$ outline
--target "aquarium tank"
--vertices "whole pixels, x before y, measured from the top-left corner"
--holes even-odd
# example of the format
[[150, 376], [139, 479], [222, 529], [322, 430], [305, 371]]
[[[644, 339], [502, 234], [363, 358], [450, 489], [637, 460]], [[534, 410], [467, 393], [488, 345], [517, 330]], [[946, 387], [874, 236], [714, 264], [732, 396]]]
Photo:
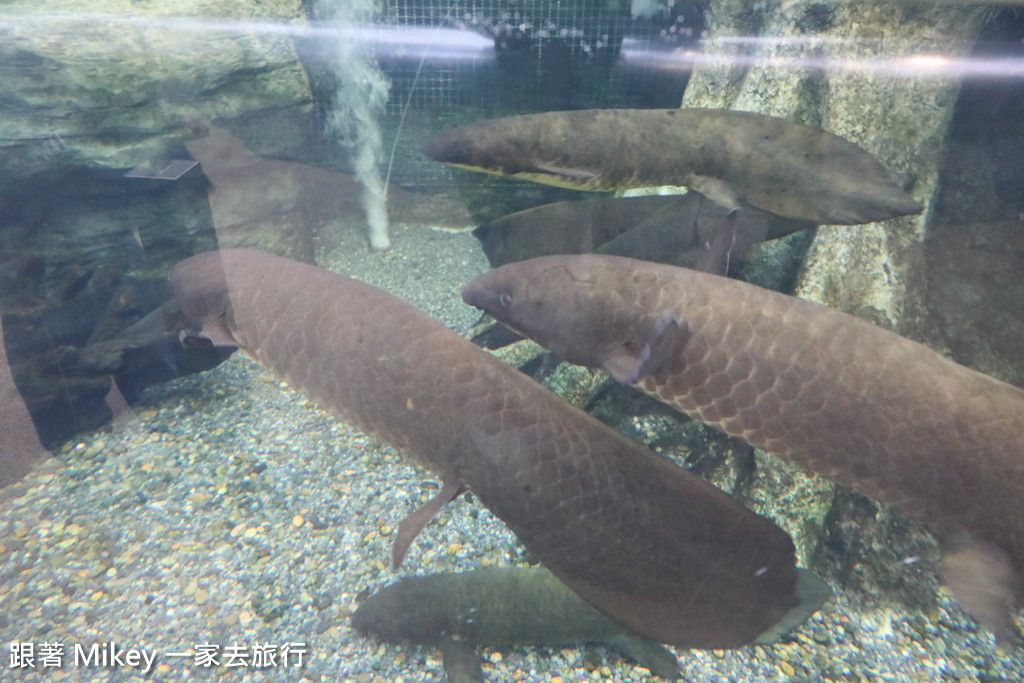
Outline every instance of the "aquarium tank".
[[378, 683], [432, 681], [983, 682], [1024, 681], [1024, 1], [942, 0], [120, 0], [7, 0], [0, 9], [0, 681], [186, 681], [191, 680]]

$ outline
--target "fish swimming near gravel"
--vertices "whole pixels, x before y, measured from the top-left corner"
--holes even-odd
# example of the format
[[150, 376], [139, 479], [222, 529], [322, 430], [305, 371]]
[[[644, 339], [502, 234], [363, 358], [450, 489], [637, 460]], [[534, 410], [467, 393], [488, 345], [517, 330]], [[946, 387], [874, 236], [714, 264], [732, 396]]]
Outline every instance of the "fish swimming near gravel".
[[879, 160], [850, 141], [823, 130], [757, 113], [711, 109], [598, 109], [541, 113], [485, 120], [442, 132], [424, 147], [425, 153], [434, 160], [477, 171], [510, 176], [545, 184], [596, 192], [669, 185], [686, 186], [731, 211], [743, 202], [778, 216], [823, 224], [859, 224], [919, 213], [924, 207], [895, 184]]
[[570, 588], [601, 611], [647, 638], [684, 647], [730, 647], [746, 645], [783, 624], [798, 624], [821, 605], [801, 600], [802, 584], [821, 580], [796, 568], [792, 540], [779, 528], [700, 478], [612, 430], [399, 298], [346, 276], [250, 249], [232, 249], [192, 256], [173, 267], [169, 281], [182, 310], [201, 335], [217, 344], [238, 347], [342, 420], [385, 441], [440, 475], [443, 491], [400, 525], [394, 552], [398, 559], [433, 513], [465, 486], [510, 527], [530, 552]]
[[624, 654], [662, 678], [677, 680], [680, 673], [678, 661], [674, 654], [655, 642], [637, 636], [630, 630], [599, 612], [542, 567], [525, 568], [494, 567], [458, 573], [408, 577], [385, 587], [364, 601], [352, 616], [352, 625], [358, 631], [394, 643], [409, 642], [437, 647], [442, 650], [449, 679], [484, 681], [474, 646], [536, 645], [553, 646], [591, 642], [601, 643]]
[[[551, 203], [506, 215], [477, 227], [472, 233], [479, 240], [492, 268], [540, 256], [559, 254], [604, 253], [691, 267], [699, 260], [707, 244], [728, 215], [728, 211], [695, 193], [682, 195], [627, 197], [600, 197], [592, 199]], [[733, 256], [740, 256], [755, 243], [785, 236], [800, 230], [813, 227], [813, 223], [786, 219], [745, 206], [738, 215]]]
[[504, 266], [477, 277], [464, 288], [463, 299], [574, 363], [603, 368], [617, 379], [636, 386], [694, 418], [908, 513], [935, 533], [944, 546], [943, 577], [963, 606], [1004, 640], [1017, 641], [1012, 615], [1024, 570], [1024, 391], [959, 365], [924, 346], [829, 307], [710, 274], [613, 256], [586, 255], [540, 258]]

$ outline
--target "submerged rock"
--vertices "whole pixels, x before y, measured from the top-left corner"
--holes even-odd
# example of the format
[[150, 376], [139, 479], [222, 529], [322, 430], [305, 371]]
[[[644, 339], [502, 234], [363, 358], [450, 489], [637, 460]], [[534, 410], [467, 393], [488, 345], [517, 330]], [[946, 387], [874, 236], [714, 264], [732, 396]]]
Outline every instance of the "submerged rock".
[[[719, 0], [710, 13], [704, 60], [696, 66], [682, 106], [722, 107], [761, 112], [821, 127], [851, 140], [878, 157], [906, 190], [929, 204], [923, 214], [850, 229], [820, 228], [801, 269], [796, 286], [797, 294], [863, 316], [912, 338], [936, 340], [925, 311], [925, 237], [938, 207], [936, 199], [954, 108], [961, 85], [960, 74], [915, 67], [914, 55], [939, 54], [951, 59], [969, 56], [984, 14], [955, 4], [818, 2], [759, 3]], [[875, 508], [851, 519], [843, 488], [835, 499], [814, 476], [805, 481], [787, 476], [774, 457], [758, 452], [758, 474], [745, 499], [793, 533], [797, 544], [817, 569], [850, 591], [855, 600], [899, 602], [921, 609], [934, 604], [934, 574], [937, 552], [928, 534], [900, 514]], [[1011, 376], [983, 363], [978, 368], [1011, 380]], [[958, 360], [971, 363], [968, 353], [956, 353]], [[957, 288], [950, 282], [938, 286], [948, 290]], [[990, 321], [999, 306], [987, 309]], [[939, 258], [938, 248], [928, 258]]]
[[262, 109], [309, 105], [311, 98], [308, 80], [287, 34], [261, 30], [261, 22], [294, 22], [303, 16], [300, 0], [210, 2], [205, 0], [143, 5], [127, 0], [105, 0], [84, 5], [68, 0], [5, 3], [0, 54], [4, 77], [4, 115], [0, 123], [0, 178], [10, 180], [46, 173], [60, 174], [69, 167], [126, 170], [153, 159], [166, 158], [191, 134], [188, 124], [197, 117], [235, 117]]

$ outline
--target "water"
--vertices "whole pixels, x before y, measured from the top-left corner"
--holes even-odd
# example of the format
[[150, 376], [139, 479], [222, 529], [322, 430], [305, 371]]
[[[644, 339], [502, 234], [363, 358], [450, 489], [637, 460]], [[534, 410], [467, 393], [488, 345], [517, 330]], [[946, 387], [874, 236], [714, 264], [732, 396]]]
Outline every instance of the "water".
[[[364, 44], [350, 35], [324, 40], [329, 68], [337, 82], [328, 117], [328, 131], [335, 141], [350, 151], [355, 174], [364, 187], [363, 199], [371, 248], [377, 250], [389, 248], [386, 188], [382, 164], [385, 160], [383, 143], [379, 120], [388, 99], [389, 82]], [[361, 26], [368, 28], [377, 10], [374, 0], [328, 0], [315, 3], [312, 10], [331, 29], [357, 29]]]
[[[7, 3], [0, 13], [0, 63], [6, 92], [0, 103], [0, 309], [7, 373], [0, 373], [0, 475], [12, 482], [0, 492], [0, 636], [6, 680], [142, 681], [146, 653], [156, 656], [146, 680], [442, 680], [442, 656], [430, 646], [384, 644], [351, 631], [348, 615], [368, 594], [407, 575], [533, 563], [536, 559], [474, 494], [454, 500], [415, 542], [401, 571], [389, 568], [390, 547], [402, 518], [436, 493], [440, 479], [317, 408], [244, 355], [180, 344], [184, 320], [168, 307], [167, 271], [181, 258], [216, 247], [255, 246], [353, 275], [404, 298], [456, 331], [471, 328], [479, 312], [461, 303], [460, 288], [489, 265], [470, 228], [522, 209], [595, 196], [447, 167], [424, 156], [421, 147], [443, 129], [512, 114], [598, 107], [720, 107], [758, 111], [832, 131], [875, 155], [899, 187], [926, 206], [924, 213], [875, 224], [803, 230], [729, 260], [733, 276], [830, 304], [925, 343], [986, 375], [1024, 386], [1024, 247], [1022, 18], [1012, 2], [985, 9], [953, 3], [720, 3], [709, 13], [698, 3], [491, 3], [353, 2], [315, 8], [312, 22], [295, 6], [234, 0], [212, 13], [197, 0], [171, 7], [69, 13], [56, 4]], [[801, 471], [621, 388], [601, 392], [602, 378], [563, 364], [546, 377], [547, 384], [616, 429], [710, 479], [792, 535], [800, 563], [827, 580], [836, 596], [780, 644], [725, 650], [675, 649], [686, 680], [1020, 680], [1024, 666], [1020, 649], [998, 647], [939, 585], [940, 547], [918, 520]], [[482, 646], [488, 680], [648, 680], [645, 670], [600, 644]], [[555, 229], [580, 217], [540, 220], [536, 249], [568, 243]], [[644, 224], [645, 251], [674, 224], [670, 215]], [[599, 217], [618, 231], [639, 211], [601, 208]], [[110, 642], [140, 655], [100, 660]], [[501, 353], [516, 364], [533, 355], [519, 345]], [[178, 173], [127, 174], [139, 167], [187, 169]], [[697, 248], [719, 223], [699, 221]], [[206, 651], [220, 662], [208, 667], [196, 656]]]

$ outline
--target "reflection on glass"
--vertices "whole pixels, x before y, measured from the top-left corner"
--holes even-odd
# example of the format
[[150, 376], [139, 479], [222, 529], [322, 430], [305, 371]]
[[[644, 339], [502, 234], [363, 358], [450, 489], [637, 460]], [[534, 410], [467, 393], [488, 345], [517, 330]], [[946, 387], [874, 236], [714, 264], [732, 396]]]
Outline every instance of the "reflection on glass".
[[[0, 7], [0, 593], [4, 680], [268, 677], [277, 680], [646, 680], [680, 674], [687, 680], [1021, 680], [1024, 664], [1019, 647], [1023, 475], [1024, 203], [1024, 23], [1019, 2], [756, 2], [465, 0], [134, 2], [91, 7], [16, 0]], [[630, 289], [651, 279], [655, 261], [744, 280], [770, 301], [726, 322], [722, 341], [670, 311], [682, 302], [717, 322], [738, 300], [687, 288], [649, 304]], [[640, 260], [636, 278], [612, 287], [577, 269], [530, 271], [530, 258], [592, 251]], [[788, 463], [774, 426], [789, 391], [806, 399], [787, 438], [846, 433], [823, 454]], [[169, 283], [173, 266], [203, 252], [241, 248], [273, 253], [244, 264]], [[833, 342], [821, 342], [825, 317], [776, 314], [796, 295], [857, 316]], [[677, 397], [683, 376], [711, 401], [712, 413], [674, 402], [721, 432], [624, 387], [631, 382]], [[685, 114], [583, 114], [594, 109], [679, 111], [699, 110], [682, 134], [649, 123]], [[501, 289], [473, 279], [505, 264], [528, 276]], [[809, 369], [836, 368], [835, 382], [800, 393]], [[795, 123], [750, 131], [706, 122], [734, 119]], [[729, 342], [749, 329], [766, 330], [763, 352]], [[706, 350], [710, 365], [680, 367], [678, 348]], [[519, 116], [545, 113], [528, 135], [511, 134]], [[884, 363], [901, 338], [917, 341], [898, 363]], [[769, 377], [773, 385], [755, 412], [744, 404]], [[722, 378], [750, 369], [734, 397]], [[886, 202], [904, 203], [884, 214], [857, 211]], [[444, 161], [431, 141], [448, 135]], [[528, 333], [561, 355], [521, 340]], [[702, 272], [696, 281], [736, 285]], [[588, 115], [614, 124], [588, 128]]]

